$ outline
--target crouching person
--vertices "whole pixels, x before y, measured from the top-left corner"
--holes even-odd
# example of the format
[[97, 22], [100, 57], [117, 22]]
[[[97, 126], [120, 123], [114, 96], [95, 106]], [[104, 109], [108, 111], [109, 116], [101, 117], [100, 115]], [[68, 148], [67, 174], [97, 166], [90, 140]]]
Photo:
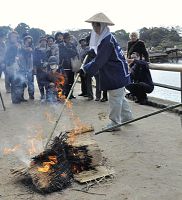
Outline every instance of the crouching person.
[[109, 98], [110, 112], [109, 117], [111, 121], [105, 128], [110, 128], [111, 131], [119, 130], [119, 128], [112, 128], [112, 127], [128, 120], [132, 119], [132, 115], [127, 101], [125, 98], [125, 89], [124, 87], [130, 83], [130, 76], [128, 70], [128, 65], [121, 48], [114, 37], [110, 32], [108, 25], [114, 25], [104, 14], [100, 13], [95, 15], [85, 22], [91, 22], [93, 29], [91, 33], [90, 45], [89, 43], [90, 48], [94, 49], [96, 56], [93, 60], [84, 66], [83, 71], [93, 76], [99, 71], [100, 79], [100, 89], [104, 91], [107, 90], [109, 94]]
[[48, 61], [49, 69], [48, 78], [49, 82], [47, 96], [46, 98], [48, 102], [54, 102], [61, 101], [65, 99], [65, 97], [62, 92], [63, 92], [63, 88], [65, 81], [65, 77], [64, 73], [63, 68], [62, 68], [58, 65], [57, 58], [55, 56], [51, 56]]
[[136, 97], [136, 101], [135, 102], [140, 104], [143, 105], [147, 104], [148, 100], [147, 97], [147, 93], [151, 93], [154, 89], [154, 83], [153, 83], [151, 75], [148, 64], [147, 62], [143, 60], [138, 60], [140, 59], [139, 54], [134, 52], [131, 56], [131, 59], [128, 59], [129, 66], [130, 70], [130, 74], [132, 82], [132, 83], [126, 86], [126, 89], [131, 92], [129, 93], [133, 96]]

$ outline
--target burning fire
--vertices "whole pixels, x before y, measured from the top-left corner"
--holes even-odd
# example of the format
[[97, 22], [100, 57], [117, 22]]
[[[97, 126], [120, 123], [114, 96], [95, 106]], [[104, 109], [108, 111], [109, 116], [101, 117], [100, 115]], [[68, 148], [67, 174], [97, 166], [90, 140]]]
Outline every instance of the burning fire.
[[48, 122], [53, 124], [54, 122], [53, 116], [49, 113], [47, 112], [45, 112], [44, 115]]
[[22, 146], [19, 144], [17, 145], [16, 145], [12, 148], [7, 148], [5, 147], [3, 151], [3, 154], [6, 155], [11, 154], [11, 153], [16, 151]]
[[50, 170], [51, 166], [56, 164], [58, 161], [57, 162], [57, 157], [55, 156], [50, 156], [48, 157], [50, 161], [48, 162], [43, 162], [43, 167], [39, 167], [38, 170], [40, 172], [48, 172]]
[[65, 100], [66, 98], [64, 94], [63, 93], [63, 85], [64, 87], [65, 80], [64, 76], [59, 74], [57, 78], [57, 81], [55, 82], [56, 92], [57, 90], [59, 100]]
[[77, 174], [84, 170], [84, 166], [80, 165], [82, 164], [79, 165], [74, 163], [74, 164], [71, 165], [71, 170], [73, 174]]
[[[39, 130], [39, 131], [37, 130], [37, 134], [35, 136], [31, 137], [29, 135], [28, 140], [27, 144], [28, 142], [28, 152], [30, 156], [32, 156], [42, 151], [43, 149], [43, 143], [42, 145], [43, 136], [42, 129]], [[41, 130], [41, 132], [38, 132], [40, 131]]]

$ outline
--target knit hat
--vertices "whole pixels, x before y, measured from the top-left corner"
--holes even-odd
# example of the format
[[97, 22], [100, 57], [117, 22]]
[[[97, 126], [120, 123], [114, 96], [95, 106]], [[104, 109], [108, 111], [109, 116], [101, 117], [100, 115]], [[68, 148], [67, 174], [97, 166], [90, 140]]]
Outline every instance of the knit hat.
[[50, 56], [48, 60], [48, 64], [51, 65], [55, 65], [56, 64], [57, 65], [58, 64], [57, 59], [55, 56]]
[[106, 15], [102, 13], [97, 13], [99, 14], [96, 14], [84, 22], [89, 22], [90, 23], [95, 22], [104, 23], [111, 26], [115, 24], [106, 16]]

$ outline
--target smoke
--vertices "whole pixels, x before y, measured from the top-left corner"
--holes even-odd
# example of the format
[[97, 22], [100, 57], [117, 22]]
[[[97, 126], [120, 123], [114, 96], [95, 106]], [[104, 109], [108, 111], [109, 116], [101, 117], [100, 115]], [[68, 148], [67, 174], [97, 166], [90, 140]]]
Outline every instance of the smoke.
[[7, 156], [14, 156], [23, 163], [25, 164], [23, 165], [29, 166], [30, 162], [31, 162], [31, 158], [39, 154], [43, 151], [43, 139], [42, 132], [39, 130], [32, 129], [31, 127], [27, 127], [27, 134], [24, 135], [24, 137], [20, 136], [14, 136], [13, 140], [11, 140], [11, 144], [7, 141], [2, 141], [2, 143], [0, 149], [0, 157]]

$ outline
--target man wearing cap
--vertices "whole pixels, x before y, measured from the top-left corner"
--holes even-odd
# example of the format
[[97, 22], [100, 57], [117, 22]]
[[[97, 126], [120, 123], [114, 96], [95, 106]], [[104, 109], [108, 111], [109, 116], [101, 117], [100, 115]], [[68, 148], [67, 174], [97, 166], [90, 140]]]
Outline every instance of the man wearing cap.
[[[100, 81], [100, 90], [107, 90], [109, 94], [109, 98], [110, 112], [109, 117], [111, 121], [105, 128], [110, 128], [116, 125], [129, 120], [133, 118], [127, 101], [125, 98], [125, 89], [124, 87], [130, 83], [130, 76], [128, 70], [128, 64], [124, 56], [123, 52], [121, 48], [114, 37], [110, 32], [108, 25], [115, 25], [107, 16], [102, 13], [98, 13], [86, 21], [87, 22], [92, 23], [93, 31], [92, 29], [89, 47], [95, 51], [96, 55], [95, 59], [94, 59], [83, 67], [83, 71], [93, 76], [99, 71]], [[119, 128], [111, 129], [111, 131], [121, 130]]]

